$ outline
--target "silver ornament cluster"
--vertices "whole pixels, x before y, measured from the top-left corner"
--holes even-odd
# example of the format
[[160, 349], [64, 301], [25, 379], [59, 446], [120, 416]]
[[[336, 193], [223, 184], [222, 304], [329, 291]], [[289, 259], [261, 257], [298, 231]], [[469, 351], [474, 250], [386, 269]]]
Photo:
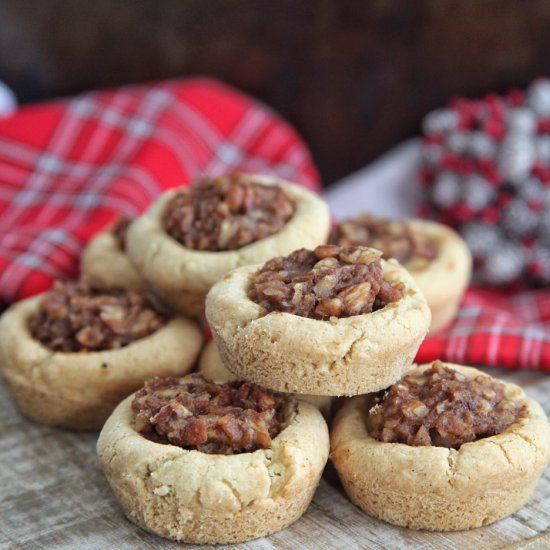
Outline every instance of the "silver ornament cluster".
[[480, 100], [459, 100], [448, 107], [434, 110], [424, 118], [422, 127], [426, 138], [423, 148], [423, 163], [427, 184], [426, 196], [433, 217], [451, 225], [459, 230], [472, 251], [477, 269], [476, 277], [478, 281], [493, 285], [523, 284], [530, 285], [550, 284], [550, 79], [538, 79], [530, 84], [523, 94], [517, 91], [502, 97], [492, 95]]
[[462, 235], [475, 258], [484, 258], [500, 246], [502, 238], [501, 233], [494, 225], [490, 225], [482, 222], [474, 222], [466, 224], [462, 227]]
[[519, 134], [509, 134], [503, 142], [499, 150], [497, 158], [497, 165], [500, 172], [505, 180], [514, 183], [520, 183], [526, 179], [531, 173], [536, 161], [536, 153], [532, 137]]
[[516, 198], [507, 204], [503, 211], [502, 221], [502, 225], [511, 236], [518, 237], [522, 237], [534, 231], [538, 224], [538, 218], [529, 208], [526, 202], [518, 198]]
[[480, 211], [487, 207], [495, 197], [495, 193], [493, 188], [483, 177], [478, 174], [473, 174], [464, 178], [461, 189], [462, 198], [467, 205], [475, 211]]
[[471, 131], [470, 136], [468, 150], [471, 156], [478, 159], [487, 158], [492, 158], [496, 155], [497, 149], [497, 144], [492, 138], [480, 131]]
[[509, 241], [501, 244], [498, 248], [490, 252], [485, 259], [481, 271], [483, 280], [494, 285], [503, 285], [516, 280], [520, 277], [525, 267], [525, 256], [522, 250]]
[[460, 196], [461, 190], [459, 177], [451, 172], [441, 172], [437, 177], [432, 190], [432, 197], [435, 204], [442, 208], [445, 208], [455, 204]]
[[423, 130], [424, 134], [440, 133], [444, 134], [452, 131], [457, 128], [458, 120], [458, 114], [450, 109], [442, 108], [433, 111], [427, 114], [423, 121]]
[[538, 116], [545, 117], [550, 117], [550, 79], [538, 79], [532, 83], [528, 88], [526, 96], [526, 102], [530, 109], [532, 109]]

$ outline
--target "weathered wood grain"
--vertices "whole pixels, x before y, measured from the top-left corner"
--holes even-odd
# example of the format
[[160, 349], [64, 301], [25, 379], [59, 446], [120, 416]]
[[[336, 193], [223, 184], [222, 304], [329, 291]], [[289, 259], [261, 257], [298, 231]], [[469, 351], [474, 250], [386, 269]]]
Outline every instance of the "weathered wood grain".
[[[0, 550], [23, 548], [31, 550], [44, 548], [89, 549], [178, 548], [176, 544], [146, 533], [126, 520], [120, 511], [100, 468], [95, 453], [96, 435], [71, 433], [52, 429], [29, 422], [18, 414], [4, 385], [0, 385]], [[324, 549], [344, 548], [351, 550], [363, 548], [393, 550], [405, 548], [413, 550], [478, 548], [493, 549], [508, 547], [550, 548], [549, 536], [528, 540], [550, 531], [550, 468], [546, 471], [533, 496], [525, 507], [510, 517], [484, 528], [461, 533], [430, 533], [397, 528], [366, 516], [349, 502], [343, 492], [333, 468], [329, 465], [309, 510], [299, 521], [285, 531], [238, 546], [243, 549], [258, 550], [307, 548]], [[550, 377], [534, 372], [495, 371], [491, 373], [524, 386], [528, 394], [540, 401], [550, 415]]]

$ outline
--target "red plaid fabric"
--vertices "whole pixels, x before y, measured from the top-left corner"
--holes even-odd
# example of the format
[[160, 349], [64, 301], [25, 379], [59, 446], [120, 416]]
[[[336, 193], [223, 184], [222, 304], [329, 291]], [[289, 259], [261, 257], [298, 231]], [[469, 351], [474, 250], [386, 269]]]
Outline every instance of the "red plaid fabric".
[[104, 92], [87, 93], [74, 98], [21, 108], [14, 116], [0, 120], [0, 299], [4, 304], [48, 289], [53, 279], [77, 276], [79, 256], [84, 244], [119, 213], [133, 217], [143, 211], [160, 192], [168, 188], [182, 185], [199, 176], [210, 176], [236, 170], [274, 175], [300, 183], [312, 189], [318, 189], [318, 176], [308, 151], [296, 132], [265, 106], [213, 80], [201, 78], [181, 81], [170, 81], [148, 86], [132, 86]]
[[439, 359], [460, 364], [494, 366], [528, 369], [540, 369], [550, 372], [550, 294], [548, 290], [527, 291], [515, 293], [509, 293], [473, 288], [467, 292], [455, 321], [445, 330], [425, 340], [421, 346], [416, 359], [420, 363], [429, 362], [435, 359]]

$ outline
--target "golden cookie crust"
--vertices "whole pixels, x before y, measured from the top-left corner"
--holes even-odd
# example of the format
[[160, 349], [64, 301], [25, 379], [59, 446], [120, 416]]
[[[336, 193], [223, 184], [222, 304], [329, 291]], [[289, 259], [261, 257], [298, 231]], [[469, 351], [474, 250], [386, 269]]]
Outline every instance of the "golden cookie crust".
[[328, 207], [318, 196], [304, 188], [286, 181], [255, 175], [245, 177], [256, 183], [267, 185], [279, 185], [294, 202], [295, 212], [293, 216], [278, 233], [235, 250], [218, 252], [193, 250], [185, 247], [166, 233], [162, 225], [162, 216], [167, 204], [178, 190], [170, 190], [161, 195], [144, 214], [130, 225], [127, 236], [127, 254], [139, 273], [163, 303], [172, 309], [188, 315], [199, 316], [203, 313], [205, 296], [211, 286], [227, 272], [237, 267], [265, 261], [272, 257], [287, 254], [300, 247], [314, 247], [325, 242], [329, 232], [330, 222]]
[[53, 351], [31, 336], [27, 324], [28, 318], [37, 308], [43, 296], [39, 295], [13, 305], [0, 319], [0, 369], [19, 408], [24, 415], [39, 423], [75, 430], [99, 430], [116, 405], [125, 397], [142, 385], [145, 380], [154, 376], [182, 376], [191, 370], [202, 346], [202, 334], [195, 322], [179, 317], [174, 317], [154, 333], [119, 349], [94, 352], [79, 352], [69, 353]]
[[[365, 422], [370, 396], [358, 396], [348, 401], [336, 416], [331, 429], [331, 457], [351, 501], [368, 514], [393, 524], [412, 528], [443, 531], [471, 529], [489, 524], [514, 512], [526, 502], [550, 459], [550, 428], [544, 412], [537, 402], [527, 397], [521, 388], [512, 384], [506, 384], [506, 396], [527, 407], [527, 413], [501, 434], [464, 444], [458, 450], [432, 446], [410, 446], [405, 444], [380, 442], [369, 435], [365, 426]], [[451, 364], [445, 364], [469, 377], [486, 375], [477, 369]], [[426, 370], [431, 364], [418, 367]]]
[[109, 229], [99, 233], [90, 241], [82, 253], [80, 266], [82, 278], [95, 288], [107, 289], [118, 288], [140, 291], [145, 291], [145, 283], [133, 266], [125, 253], [120, 248], [113, 234]]
[[430, 319], [430, 312], [425, 299], [410, 274], [394, 260], [382, 261], [384, 277], [391, 282], [402, 282], [404, 286], [403, 298], [373, 313], [337, 319], [333, 321], [322, 321], [274, 311], [264, 316], [260, 306], [248, 298], [247, 293], [253, 277], [262, 266], [258, 265], [239, 268], [228, 274], [212, 288], [207, 297], [206, 316], [224, 363], [236, 376], [278, 391], [305, 394], [336, 396], [353, 395], [380, 390], [394, 383], [412, 364], [415, 355], [428, 330]]
[[[203, 349], [199, 361], [199, 370], [207, 380], [222, 383], [237, 380], [237, 377], [224, 365], [217, 347], [214, 341], [206, 343]], [[306, 395], [298, 395], [294, 394], [295, 397], [309, 403], [318, 408], [326, 420], [330, 419], [332, 402], [332, 398], [328, 396]]]
[[420, 289], [424, 293], [432, 314], [430, 333], [434, 333], [446, 326], [456, 315], [462, 297], [470, 281], [472, 269], [472, 256], [466, 244], [457, 233], [447, 226], [434, 222], [416, 219], [407, 221], [413, 231], [426, 236], [437, 248], [437, 257], [424, 269], [409, 268]]
[[98, 455], [106, 476], [126, 516], [141, 527], [166, 538], [192, 543], [236, 543], [264, 536], [285, 528], [299, 518], [306, 510], [312, 498], [327, 460], [329, 443], [327, 426], [320, 412], [312, 405], [292, 399], [289, 406], [290, 423], [273, 441], [271, 448], [233, 455], [215, 455], [150, 441], [136, 432], [133, 427], [134, 414], [131, 408], [132, 395], [119, 405], [105, 424], [97, 444]]

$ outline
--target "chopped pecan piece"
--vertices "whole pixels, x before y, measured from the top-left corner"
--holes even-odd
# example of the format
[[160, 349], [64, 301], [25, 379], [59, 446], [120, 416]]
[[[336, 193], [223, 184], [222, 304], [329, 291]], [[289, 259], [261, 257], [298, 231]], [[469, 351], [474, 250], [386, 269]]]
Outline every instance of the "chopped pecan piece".
[[294, 213], [294, 204], [280, 186], [255, 183], [238, 175], [199, 180], [190, 186], [179, 191], [169, 202], [163, 215], [163, 224], [167, 233], [186, 247], [197, 250], [213, 251], [234, 250], [274, 234], [281, 230]]
[[109, 291], [93, 289], [83, 282], [76, 283], [72, 282], [63, 283], [58, 281], [42, 300], [37, 311], [29, 319], [29, 328], [33, 336], [54, 351], [70, 352], [85, 351], [95, 351], [119, 348], [151, 334], [165, 324], [166, 318], [156, 310], [145, 294], [136, 291], [116, 290]]
[[334, 245], [321, 245], [312, 251], [304, 249], [297, 250], [287, 257], [279, 257], [268, 261], [256, 275], [249, 292], [249, 298], [262, 306], [267, 312], [280, 311], [317, 319], [327, 319], [331, 317], [345, 317], [368, 313], [380, 309], [402, 297], [402, 288], [398, 285], [393, 285], [384, 279], [380, 260], [381, 252], [364, 247], [341, 247]]
[[415, 446], [431, 445], [458, 449], [462, 444], [501, 433], [517, 420], [524, 409], [505, 396], [503, 384], [486, 376], [480, 376], [469, 378], [457, 371], [444, 366], [437, 360], [428, 370], [407, 375], [401, 380], [377, 396], [369, 412], [366, 422], [368, 430], [373, 437], [384, 442], [402, 443]]
[[182, 379], [170, 378], [157, 378], [147, 381], [142, 389], [137, 392], [132, 402], [132, 408], [136, 412], [135, 423], [136, 430], [146, 437], [159, 443], [171, 444], [211, 454], [235, 454], [270, 447], [272, 441], [286, 426], [283, 409], [286, 402], [285, 398], [250, 383], [240, 381], [218, 384], [206, 381], [201, 375], [195, 374]]

